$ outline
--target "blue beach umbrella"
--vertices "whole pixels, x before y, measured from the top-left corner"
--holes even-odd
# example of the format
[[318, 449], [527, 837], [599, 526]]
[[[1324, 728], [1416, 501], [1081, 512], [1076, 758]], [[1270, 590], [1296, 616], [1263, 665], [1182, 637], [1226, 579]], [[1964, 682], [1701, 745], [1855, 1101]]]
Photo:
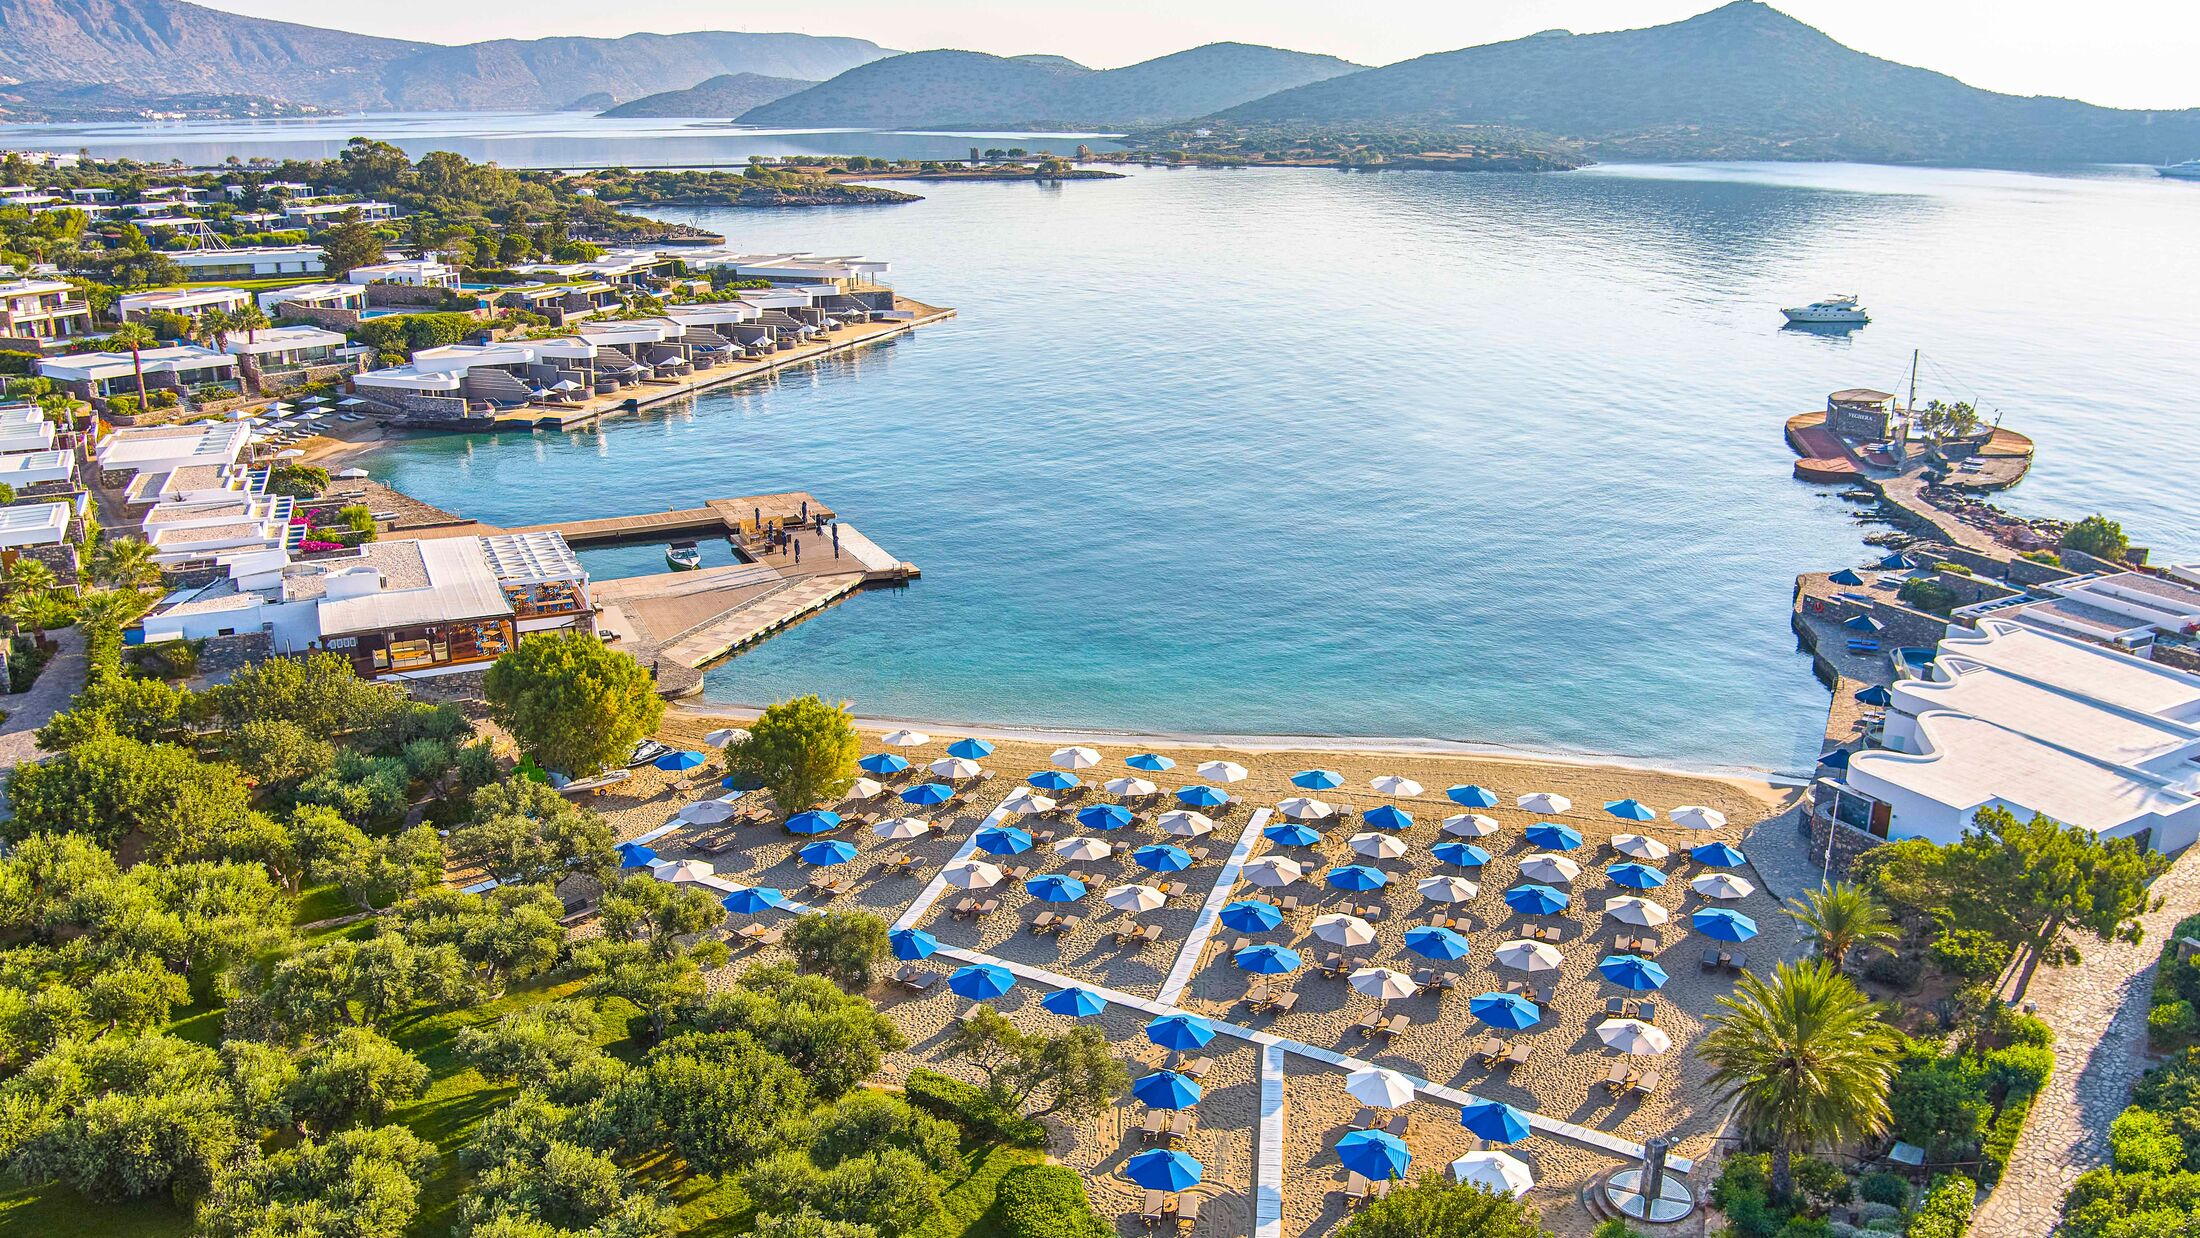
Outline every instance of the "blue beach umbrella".
[[1018, 854], [1030, 849], [1033, 844], [1032, 836], [1019, 828], [999, 826], [990, 826], [978, 831], [973, 840], [978, 849], [992, 855], [1009, 855]]
[[1296, 846], [1301, 847], [1318, 845], [1322, 837], [1319, 831], [1300, 823], [1282, 823], [1263, 827], [1263, 837], [1281, 846]]
[[707, 763], [707, 759], [702, 754], [690, 751], [675, 751], [659, 756], [652, 764], [658, 769], [670, 772], [682, 772], [698, 768]]
[[980, 760], [992, 754], [995, 750], [995, 745], [988, 741], [973, 737], [967, 737], [950, 744], [946, 750], [949, 756], [971, 760]]
[[1669, 977], [1664, 968], [1655, 961], [1632, 954], [1617, 954], [1607, 956], [1599, 962], [1598, 969], [1607, 980], [1624, 988], [1637, 991], [1657, 990], [1663, 987]]
[[1868, 615], [1856, 615], [1843, 622], [1842, 626], [1848, 630], [1870, 633], [1877, 633], [1884, 630], [1885, 625], [1879, 621]]
[[785, 906], [788, 900], [779, 890], [768, 887], [748, 887], [731, 892], [720, 900], [721, 906], [734, 914], [753, 915], [768, 910]]
[[1055, 1014], [1073, 1017], [1087, 1017], [1101, 1013], [1107, 1006], [1106, 1001], [1097, 994], [1088, 989], [1072, 986], [1052, 992], [1041, 999], [1041, 1006]]
[[1386, 1131], [1369, 1129], [1354, 1131], [1341, 1138], [1336, 1145], [1336, 1151], [1343, 1166], [1348, 1170], [1375, 1181], [1387, 1181], [1403, 1178], [1411, 1162], [1411, 1154], [1402, 1140]]
[[1583, 843], [1582, 835], [1571, 827], [1549, 821], [1530, 825], [1523, 836], [1531, 845], [1551, 851], [1570, 851], [1579, 848]]
[[828, 840], [807, 844], [800, 848], [797, 853], [802, 862], [813, 865], [826, 866], [841, 864], [855, 859], [858, 853], [857, 846], [842, 840]]
[[1894, 553], [1883, 558], [1878, 565], [1881, 569], [1892, 570], [1908, 570], [1916, 567], [1917, 563], [1902, 553]]
[[1004, 996], [1013, 986], [1015, 977], [1006, 969], [994, 964], [973, 964], [962, 967], [950, 975], [948, 981], [950, 990], [959, 996], [973, 1000], [990, 1000]]
[[799, 835], [810, 835], [826, 833], [840, 826], [842, 820], [838, 813], [828, 810], [809, 810], [792, 815], [784, 825], [789, 832]]
[[1133, 815], [1129, 810], [1118, 805], [1109, 804], [1088, 806], [1077, 811], [1076, 818], [1079, 824], [1087, 830], [1103, 831], [1127, 826], [1133, 819]]
[[1293, 785], [1307, 790], [1330, 790], [1342, 785], [1343, 779], [1337, 772], [1321, 769], [1312, 769], [1299, 772], [1291, 776], [1290, 780]]
[[726, 775], [721, 780], [721, 788], [746, 793], [761, 788], [762, 782], [755, 774], [738, 771]]
[[1666, 875], [1658, 869], [1639, 863], [1619, 863], [1607, 867], [1606, 874], [1615, 884], [1634, 889], [1655, 889], [1667, 883]]
[[1713, 939], [1732, 942], [1746, 941], [1756, 936], [1759, 930], [1753, 919], [1738, 912], [1723, 908], [1702, 908], [1691, 914], [1691, 922], [1696, 930]]
[[1218, 919], [1225, 928], [1237, 933], [1253, 933], [1271, 931], [1281, 926], [1283, 916], [1280, 906], [1258, 898], [1231, 901], [1221, 909]]
[[1439, 844], [1432, 849], [1432, 854], [1441, 862], [1463, 868], [1481, 867], [1489, 863], [1492, 855], [1480, 846], [1463, 842], [1448, 842]]
[[1470, 1014], [1491, 1026], [1509, 1030], [1520, 1030], [1534, 1025], [1541, 1020], [1541, 1012], [1534, 1002], [1521, 995], [1493, 991], [1480, 994], [1469, 1001]]
[[1025, 884], [1026, 890], [1041, 902], [1072, 902], [1083, 898], [1087, 891], [1084, 883], [1074, 878], [1058, 874], [1047, 874], [1028, 879]]
[[1631, 798], [1626, 798], [1606, 803], [1603, 809], [1609, 814], [1619, 819], [1637, 821], [1653, 821], [1657, 815], [1654, 810]]
[[1548, 915], [1557, 913], [1570, 905], [1570, 895], [1549, 886], [1533, 883], [1523, 883], [1507, 890], [1503, 897], [1506, 904], [1514, 910], [1525, 914]]
[[1464, 935], [1448, 927], [1426, 925], [1408, 929], [1404, 939], [1407, 948], [1425, 957], [1443, 961], [1451, 961], [1466, 957], [1470, 952], [1470, 943]]
[[657, 859], [657, 853], [645, 845], [630, 842], [620, 844], [615, 849], [622, 869], [646, 868]]
[[1174, 1051], [1196, 1050], [1210, 1043], [1217, 1033], [1214, 1028], [1206, 1019], [1184, 1013], [1159, 1017], [1149, 1022], [1144, 1029], [1150, 1041], [1160, 1047]]
[[1145, 772], [1164, 772], [1173, 768], [1176, 764], [1173, 759], [1151, 753], [1142, 753], [1127, 758], [1125, 764], [1131, 768]]
[[1747, 861], [1743, 852], [1724, 842], [1713, 842], [1697, 846], [1690, 851], [1690, 855], [1695, 861], [1709, 867], [1726, 868], [1739, 867]]
[[1026, 778], [1027, 783], [1039, 789], [1055, 792], [1064, 791], [1079, 786], [1079, 779], [1074, 775], [1060, 769], [1045, 769], [1033, 773]]
[[899, 753], [876, 753], [861, 758], [858, 763], [859, 767], [866, 772], [875, 776], [887, 776], [906, 771], [910, 766], [910, 762]]
[[937, 805], [953, 798], [954, 792], [951, 787], [940, 783], [925, 783], [908, 788], [900, 793], [900, 798], [906, 802], [919, 805]]
[[1247, 947], [1234, 953], [1233, 959], [1238, 968], [1249, 972], [1268, 975], [1285, 974], [1296, 970], [1302, 963], [1302, 958], [1297, 952], [1281, 945], [1262, 944]]
[[1517, 1109], [1501, 1102], [1483, 1101], [1462, 1107], [1461, 1125], [1474, 1135], [1491, 1142], [1510, 1144], [1528, 1138], [1530, 1127], [1525, 1115]]
[[1190, 806], [1201, 808], [1214, 808], [1229, 803], [1229, 797], [1223, 792], [1213, 787], [1202, 784], [1194, 784], [1179, 789], [1175, 794], [1178, 800]]
[[1190, 854], [1181, 848], [1168, 844], [1155, 843], [1139, 848], [1132, 853], [1133, 860], [1146, 870], [1158, 872], [1177, 872], [1189, 868], [1192, 862]]
[[1825, 768], [1843, 770], [1848, 768], [1851, 756], [1851, 750], [1837, 748], [1819, 757], [1819, 764]]
[[902, 929], [889, 932], [889, 944], [896, 958], [905, 961], [917, 961], [927, 958], [938, 949], [939, 943], [934, 936], [921, 930]]
[[1403, 830], [1413, 825], [1413, 817], [1408, 813], [1392, 805], [1385, 804], [1370, 810], [1363, 815], [1363, 819], [1369, 828], [1385, 830]]
[[1202, 1098], [1202, 1087], [1188, 1076], [1172, 1070], [1159, 1070], [1142, 1077], [1134, 1082], [1131, 1088], [1132, 1097], [1152, 1109], [1169, 1110], [1181, 1110], [1192, 1106]]
[[1891, 692], [1885, 685], [1871, 685], [1854, 694], [1854, 699], [1868, 706], [1885, 707], [1891, 704]]
[[1334, 888], [1357, 892], [1363, 892], [1381, 888], [1388, 884], [1389, 878], [1386, 873], [1366, 865], [1340, 865], [1330, 870], [1325, 877], [1328, 884]]
[[1863, 586], [1867, 583], [1864, 577], [1852, 568], [1844, 568], [1830, 575], [1829, 580], [1833, 583], [1847, 587], [1858, 587]]
[[1203, 1176], [1203, 1167], [1198, 1160], [1183, 1152], [1163, 1149], [1152, 1149], [1132, 1156], [1125, 1162], [1123, 1173], [1134, 1184], [1145, 1189], [1164, 1191], [1182, 1191], [1199, 1184]]
[[1473, 784], [1464, 784], [1450, 787], [1446, 793], [1448, 798], [1459, 805], [1470, 808], [1490, 808], [1498, 806], [1500, 800], [1496, 793], [1485, 787]]

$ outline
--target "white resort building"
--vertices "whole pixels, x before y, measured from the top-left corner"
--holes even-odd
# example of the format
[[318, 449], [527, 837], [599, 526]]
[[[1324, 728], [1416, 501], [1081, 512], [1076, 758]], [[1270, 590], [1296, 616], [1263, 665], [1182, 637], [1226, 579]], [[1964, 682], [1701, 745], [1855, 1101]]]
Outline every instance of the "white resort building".
[[115, 302], [116, 313], [125, 321], [138, 320], [153, 312], [167, 312], [195, 320], [207, 311], [219, 311], [225, 314], [237, 312], [254, 303], [251, 294], [239, 289], [218, 287], [194, 289], [161, 289], [121, 295]]
[[353, 268], [347, 275], [347, 282], [359, 284], [380, 283], [436, 288], [449, 288], [457, 286], [459, 274], [456, 269], [434, 259], [411, 259], [370, 264]]
[[1959, 838], [1981, 809], [2002, 807], [2025, 819], [2037, 814], [2108, 837], [2134, 837], [2161, 851], [2177, 851], [2200, 838], [2200, 678], [2064, 634], [1990, 617], [1974, 631], [1953, 631], [1942, 642], [1926, 677], [1894, 683], [1883, 731], [1884, 746], [1850, 754], [1844, 777], [1821, 779], [1813, 810], [1885, 839], [1922, 838], [1945, 844]]
[[168, 257], [187, 272], [193, 281], [262, 278], [292, 274], [303, 275], [319, 274], [323, 269], [322, 249], [313, 245], [294, 245], [192, 250], [168, 253]]
[[43, 358], [35, 364], [41, 376], [51, 378], [83, 399], [101, 399], [118, 395], [135, 395], [138, 370], [142, 369], [147, 390], [162, 389], [185, 391], [207, 385], [233, 385], [237, 377], [237, 359], [231, 354], [193, 344], [176, 344], [142, 350], [134, 357], [128, 352], [97, 352]]

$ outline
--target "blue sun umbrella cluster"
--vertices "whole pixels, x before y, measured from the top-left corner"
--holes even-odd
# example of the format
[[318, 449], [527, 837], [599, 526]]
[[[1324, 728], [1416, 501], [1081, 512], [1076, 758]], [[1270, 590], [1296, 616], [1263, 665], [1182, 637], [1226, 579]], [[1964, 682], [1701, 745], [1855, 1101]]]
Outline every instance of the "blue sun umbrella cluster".
[[1535, 883], [1522, 883], [1507, 890], [1503, 897], [1506, 904], [1516, 912], [1534, 915], [1550, 915], [1565, 910], [1570, 904], [1570, 895], [1547, 885]]
[[1268, 932], [1280, 927], [1283, 921], [1283, 914], [1280, 907], [1274, 903], [1258, 899], [1241, 899], [1226, 904], [1221, 910], [1218, 918], [1223, 926], [1233, 932], [1244, 933]]
[[1191, 866], [1192, 860], [1188, 852], [1171, 844], [1153, 843], [1136, 849], [1132, 854], [1133, 860], [1143, 868], [1156, 872], [1172, 872], [1183, 871]]
[[993, 1000], [1005, 995], [1014, 986], [1014, 977], [1007, 969], [993, 964], [972, 964], [960, 968], [948, 977], [949, 989], [957, 995], [975, 1001]]
[[829, 810], [807, 810], [790, 816], [784, 826], [791, 833], [798, 835], [813, 835], [826, 833], [839, 827], [842, 821], [840, 815]]
[[1713, 842], [1697, 846], [1690, 851], [1691, 857], [1697, 862], [1708, 867], [1725, 868], [1739, 867], [1747, 861], [1743, 852], [1724, 842]]
[[910, 787], [900, 793], [900, 797], [903, 801], [920, 806], [929, 806], [943, 803], [953, 798], [954, 792], [952, 788], [943, 783], [926, 783]]
[[1213, 787], [1202, 784], [1195, 784], [1181, 788], [1175, 793], [1178, 800], [1187, 805], [1198, 808], [1218, 808], [1230, 802], [1227, 794]]
[[1325, 880], [1331, 887], [1352, 892], [1364, 892], [1379, 889], [1387, 885], [1390, 879], [1386, 873], [1367, 865], [1352, 864], [1333, 867], [1326, 875]]
[[1462, 868], [1473, 868], [1487, 865], [1492, 858], [1490, 853], [1482, 847], [1469, 843], [1456, 841], [1437, 844], [1431, 852], [1439, 862]]
[[721, 906], [734, 914], [751, 915], [786, 906], [789, 901], [781, 891], [768, 887], [748, 887], [730, 892], [720, 900]]
[[1133, 1098], [1153, 1109], [1176, 1111], [1189, 1108], [1201, 1100], [1202, 1090], [1200, 1084], [1187, 1076], [1173, 1070], [1160, 1070], [1141, 1077], [1132, 1084], [1131, 1091]]
[[1340, 1138], [1335, 1148], [1340, 1161], [1346, 1169], [1374, 1181], [1389, 1181], [1403, 1178], [1411, 1164], [1411, 1154], [1402, 1139], [1386, 1130], [1356, 1130]]
[[699, 768], [708, 762], [702, 754], [690, 751], [672, 751], [657, 757], [653, 763], [654, 767], [660, 770], [671, 772], [684, 772]]
[[1530, 1127], [1525, 1114], [1510, 1105], [1493, 1101], [1483, 1101], [1462, 1108], [1461, 1125], [1471, 1133], [1487, 1141], [1504, 1144], [1516, 1143], [1530, 1135]]
[[657, 853], [645, 845], [630, 842], [620, 844], [615, 849], [622, 869], [646, 868], [657, 860]]
[[974, 836], [973, 841], [978, 849], [992, 855], [1003, 856], [1019, 854], [1033, 847], [1033, 840], [1030, 834], [1016, 827], [990, 826], [978, 831]]
[[1472, 809], [1484, 809], [1496, 807], [1500, 801], [1496, 793], [1485, 787], [1472, 784], [1455, 785], [1447, 790], [1447, 797], [1457, 804]]
[[1141, 753], [1126, 759], [1125, 763], [1129, 768], [1151, 773], [1165, 772], [1173, 768], [1176, 764], [1173, 759], [1151, 753]]
[[1293, 785], [1303, 789], [1319, 791], [1333, 789], [1342, 785], [1343, 780], [1341, 775], [1333, 771], [1322, 769], [1310, 769], [1293, 774], [1290, 779]]
[[1300, 968], [1303, 960], [1299, 953], [1281, 945], [1259, 944], [1240, 949], [1232, 956], [1237, 968], [1257, 974], [1270, 975], [1286, 974]]
[[1621, 886], [1633, 889], [1653, 889], [1666, 885], [1667, 877], [1662, 871], [1644, 864], [1631, 862], [1609, 865], [1605, 871], [1609, 879]]
[[907, 770], [911, 763], [899, 753], [876, 753], [861, 758], [858, 763], [859, 768], [871, 775], [881, 777], [897, 774]]
[[1691, 914], [1691, 923], [1696, 930], [1715, 940], [1738, 942], [1746, 941], [1757, 935], [1759, 930], [1754, 920], [1741, 913], [1723, 908], [1702, 908]]
[[1204, 1169], [1198, 1160], [1183, 1152], [1163, 1149], [1151, 1149], [1132, 1156], [1125, 1162], [1123, 1174], [1136, 1185], [1145, 1189], [1169, 1192], [1179, 1192], [1200, 1184]]
[[889, 932], [889, 945], [896, 958], [905, 961], [918, 961], [930, 957], [940, 946], [935, 936], [921, 930], [901, 929]]
[[969, 760], [980, 760], [991, 755], [995, 750], [995, 746], [991, 742], [973, 737], [966, 737], [949, 745], [946, 751], [949, 756]]
[[1606, 803], [1603, 809], [1609, 814], [1619, 819], [1642, 822], [1653, 820], [1657, 817], [1656, 812], [1633, 798], [1627, 798]]
[[1412, 815], [1392, 805], [1384, 804], [1370, 810], [1364, 814], [1363, 819], [1369, 828], [1383, 830], [1403, 830], [1409, 828], [1413, 823]]
[[1541, 822], [1529, 826], [1524, 834], [1526, 841], [1536, 847], [1551, 851], [1572, 851], [1582, 846], [1583, 838], [1579, 831], [1571, 827], [1551, 822]]
[[1661, 965], [1652, 960], [1631, 954], [1608, 955], [1598, 963], [1598, 969], [1607, 980], [1624, 988], [1636, 991], [1650, 991], [1662, 988], [1668, 980], [1668, 975]]
[[1307, 847], [1318, 845], [1323, 837], [1320, 832], [1304, 824], [1289, 822], [1264, 826], [1263, 837], [1280, 846]]
[[1028, 776], [1026, 781], [1035, 788], [1052, 792], [1062, 792], [1079, 786], [1079, 779], [1074, 775], [1060, 769], [1046, 769], [1037, 771]]
[[798, 850], [797, 855], [803, 863], [820, 866], [828, 866], [846, 863], [856, 858], [858, 850], [853, 844], [840, 840], [828, 840], [806, 844]]
[[1133, 814], [1127, 809], [1119, 805], [1089, 805], [1076, 813], [1077, 822], [1086, 830], [1103, 831], [1129, 826], [1133, 819]]
[[1144, 1029], [1150, 1042], [1164, 1049], [1175, 1051], [1198, 1050], [1211, 1042], [1217, 1033], [1211, 1023], [1197, 1016], [1186, 1014], [1175, 1014], [1159, 1017], [1149, 1022]]
[[1534, 1025], [1541, 1020], [1541, 1008], [1523, 995], [1491, 991], [1470, 999], [1469, 1008], [1471, 1014], [1491, 1026], [1507, 1030], [1520, 1030]]
[[1063, 874], [1046, 874], [1026, 880], [1025, 889], [1041, 902], [1074, 902], [1086, 896], [1087, 888], [1083, 882]]
[[1042, 1007], [1054, 1014], [1080, 1018], [1097, 1015], [1107, 1008], [1106, 1000], [1087, 988], [1072, 986], [1054, 991], [1040, 1000]]
[[1470, 943], [1464, 935], [1451, 928], [1425, 924], [1409, 929], [1405, 935], [1405, 946], [1414, 952], [1428, 958], [1443, 961], [1452, 961], [1466, 957], [1470, 952]]

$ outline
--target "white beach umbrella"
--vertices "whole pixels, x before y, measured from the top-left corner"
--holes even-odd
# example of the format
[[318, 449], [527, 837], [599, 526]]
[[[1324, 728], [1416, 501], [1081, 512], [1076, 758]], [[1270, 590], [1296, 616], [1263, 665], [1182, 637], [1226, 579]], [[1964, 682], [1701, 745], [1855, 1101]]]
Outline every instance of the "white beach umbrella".
[[335, 475], [336, 479], [343, 480], [367, 480], [371, 474], [364, 468], [353, 467], [342, 470]]
[[1745, 899], [1755, 892], [1756, 886], [1746, 879], [1725, 873], [1711, 873], [1693, 879], [1690, 884], [1692, 889], [1704, 899], [1727, 901]]
[[1478, 838], [1496, 833], [1501, 827], [1495, 819], [1482, 814], [1458, 814], [1445, 818], [1442, 824], [1442, 832], [1451, 836], [1465, 838]]
[[1154, 910], [1164, 905], [1166, 899], [1161, 891], [1149, 885], [1139, 884], [1130, 884], [1113, 888], [1107, 891], [1103, 897], [1108, 906], [1128, 914], [1137, 914]]
[[711, 799], [688, 805], [680, 810], [679, 816], [689, 823], [705, 825], [719, 824], [731, 819], [736, 810], [734, 805], [717, 799]]
[[1334, 815], [1334, 809], [1329, 803], [1308, 797], [1299, 796], [1285, 799], [1279, 803], [1278, 810], [1285, 816], [1294, 820], [1302, 820], [1326, 818]]
[[893, 747], [909, 747], [920, 746], [930, 742], [931, 737], [926, 733], [903, 729], [890, 732], [881, 737], [881, 744]]
[[1101, 755], [1092, 748], [1080, 746], [1070, 746], [1058, 749], [1051, 754], [1051, 763], [1058, 767], [1074, 770], [1086, 769], [1101, 764]]
[[1632, 859], [1653, 862], [1662, 861], [1670, 855], [1670, 847], [1657, 840], [1640, 834], [1623, 834], [1612, 837], [1611, 844], [1617, 852]]
[[989, 862], [972, 859], [967, 859], [949, 863], [943, 870], [942, 875], [948, 885], [961, 889], [975, 889], [992, 887], [1003, 879], [1004, 873], [998, 866]]
[[307, 454], [304, 450], [295, 448], [287, 448], [276, 453], [274, 459], [297, 459], [302, 458]]
[[1360, 856], [1377, 859], [1396, 859], [1405, 855], [1408, 849], [1407, 843], [1395, 835], [1372, 831], [1355, 834], [1349, 841], [1350, 848]]
[[891, 840], [906, 840], [922, 836], [933, 829], [931, 823], [911, 817], [893, 817], [879, 822], [872, 827], [872, 832], [877, 836]]
[[1103, 784], [1103, 789], [1109, 794], [1121, 798], [1133, 798], [1153, 795], [1158, 789], [1156, 784], [1144, 779], [1132, 776], [1124, 776], [1112, 779]]
[[1605, 915], [1622, 923], [1638, 927], [1653, 927], [1667, 923], [1670, 915], [1664, 907], [1647, 899], [1632, 895], [1610, 897], [1604, 902], [1603, 910]]
[[1113, 855], [1113, 845], [1103, 840], [1087, 836], [1075, 836], [1058, 841], [1052, 846], [1056, 853], [1074, 862], [1089, 862], [1105, 859]]
[[1563, 814], [1570, 810], [1572, 806], [1570, 799], [1554, 793], [1534, 792], [1519, 797], [1518, 802], [1519, 807], [1528, 812], [1547, 815]]
[[1636, 1019], [1612, 1018], [1601, 1022], [1596, 1030], [1604, 1044], [1629, 1055], [1654, 1056], [1669, 1052], [1672, 1047], [1671, 1037], [1661, 1029]]
[[1521, 862], [1519, 871], [1522, 877], [1530, 881], [1551, 884], [1570, 883], [1578, 877], [1581, 871], [1578, 863], [1562, 855], [1545, 853], [1531, 856]]
[[1530, 1168], [1520, 1159], [1505, 1152], [1489, 1150], [1469, 1153], [1452, 1162], [1449, 1168], [1452, 1179], [1460, 1185], [1478, 1188], [1494, 1195], [1518, 1198], [1533, 1187], [1534, 1179]]
[[1279, 887], [1291, 884], [1302, 879], [1304, 875], [1304, 867], [1297, 861], [1283, 856], [1265, 855], [1254, 859], [1244, 865], [1241, 871], [1242, 879], [1254, 885], [1269, 888]]
[[1563, 963], [1562, 953], [1549, 943], [1519, 939], [1515, 939], [1500, 944], [1494, 953], [1494, 959], [1500, 965], [1527, 972], [1557, 970]]
[[1018, 788], [1005, 797], [999, 806], [1003, 811], [1016, 814], [1026, 814], [1049, 811], [1055, 807], [1056, 801], [1028, 788]]
[[1354, 1070], [1346, 1078], [1345, 1089], [1352, 1098], [1363, 1104], [1379, 1108], [1396, 1108], [1411, 1102], [1416, 1094], [1416, 1089], [1410, 1080], [1399, 1072], [1386, 1068], [1367, 1066]]
[[869, 799], [878, 795], [884, 790], [883, 785], [876, 780], [866, 777], [861, 777], [851, 784], [847, 798], [859, 800]]
[[1196, 772], [1201, 779], [1213, 783], [1229, 784], [1244, 780], [1248, 775], [1248, 771], [1241, 765], [1229, 761], [1211, 760], [1196, 766]]
[[1385, 774], [1371, 779], [1370, 785], [1376, 793], [1388, 797], [1410, 797], [1422, 795], [1424, 789], [1420, 783], [1405, 777]]
[[747, 733], [743, 728], [719, 728], [706, 733], [702, 741], [707, 747], [723, 748], [736, 739], [744, 737]]
[[1478, 885], [1474, 882], [1457, 876], [1433, 876], [1418, 880], [1416, 889], [1429, 901], [1444, 903], [1459, 903], [1471, 901], [1478, 895]]
[[979, 776], [984, 772], [976, 761], [958, 757], [944, 757], [933, 761], [927, 766], [928, 770], [939, 777], [950, 779], [971, 779]]
[[653, 873], [659, 881], [693, 883], [717, 876], [714, 869], [709, 863], [696, 860], [685, 860], [653, 866]]
[[1356, 992], [1386, 1001], [1409, 997], [1419, 990], [1411, 976], [1391, 969], [1379, 967], [1363, 967], [1351, 972], [1349, 982]]
[[1190, 810], [1171, 810], [1160, 815], [1156, 822], [1162, 831], [1177, 837], [1198, 837], [1211, 832], [1214, 827], [1213, 821], [1203, 814]]
[[1727, 824], [1727, 819], [1724, 814], [1710, 808], [1701, 806], [1683, 806], [1672, 809], [1668, 814], [1669, 819], [1683, 828], [1694, 830], [1715, 830]]
[[1341, 913], [1330, 913], [1316, 917], [1312, 924], [1312, 932], [1318, 938], [1333, 945], [1356, 947], [1371, 944], [1375, 937], [1375, 931], [1369, 922], [1357, 916]]

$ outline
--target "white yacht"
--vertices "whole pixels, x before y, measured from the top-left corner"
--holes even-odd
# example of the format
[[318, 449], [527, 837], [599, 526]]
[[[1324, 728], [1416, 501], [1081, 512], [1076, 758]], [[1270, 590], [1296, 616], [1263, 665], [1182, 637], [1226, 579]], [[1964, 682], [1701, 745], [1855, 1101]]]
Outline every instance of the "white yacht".
[[1785, 308], [1781, 311], [1789, 323], [1809, 325], [1861, 325], [1870, 321], [1867, 313], [1859, 306], [1857, 297], [1853, 295], [1833, 295], [1805, 306]]
[[2200, 158], [2156, 168], [2158, 175], [2165, 178], [2195, 180], [2200, 180]]

